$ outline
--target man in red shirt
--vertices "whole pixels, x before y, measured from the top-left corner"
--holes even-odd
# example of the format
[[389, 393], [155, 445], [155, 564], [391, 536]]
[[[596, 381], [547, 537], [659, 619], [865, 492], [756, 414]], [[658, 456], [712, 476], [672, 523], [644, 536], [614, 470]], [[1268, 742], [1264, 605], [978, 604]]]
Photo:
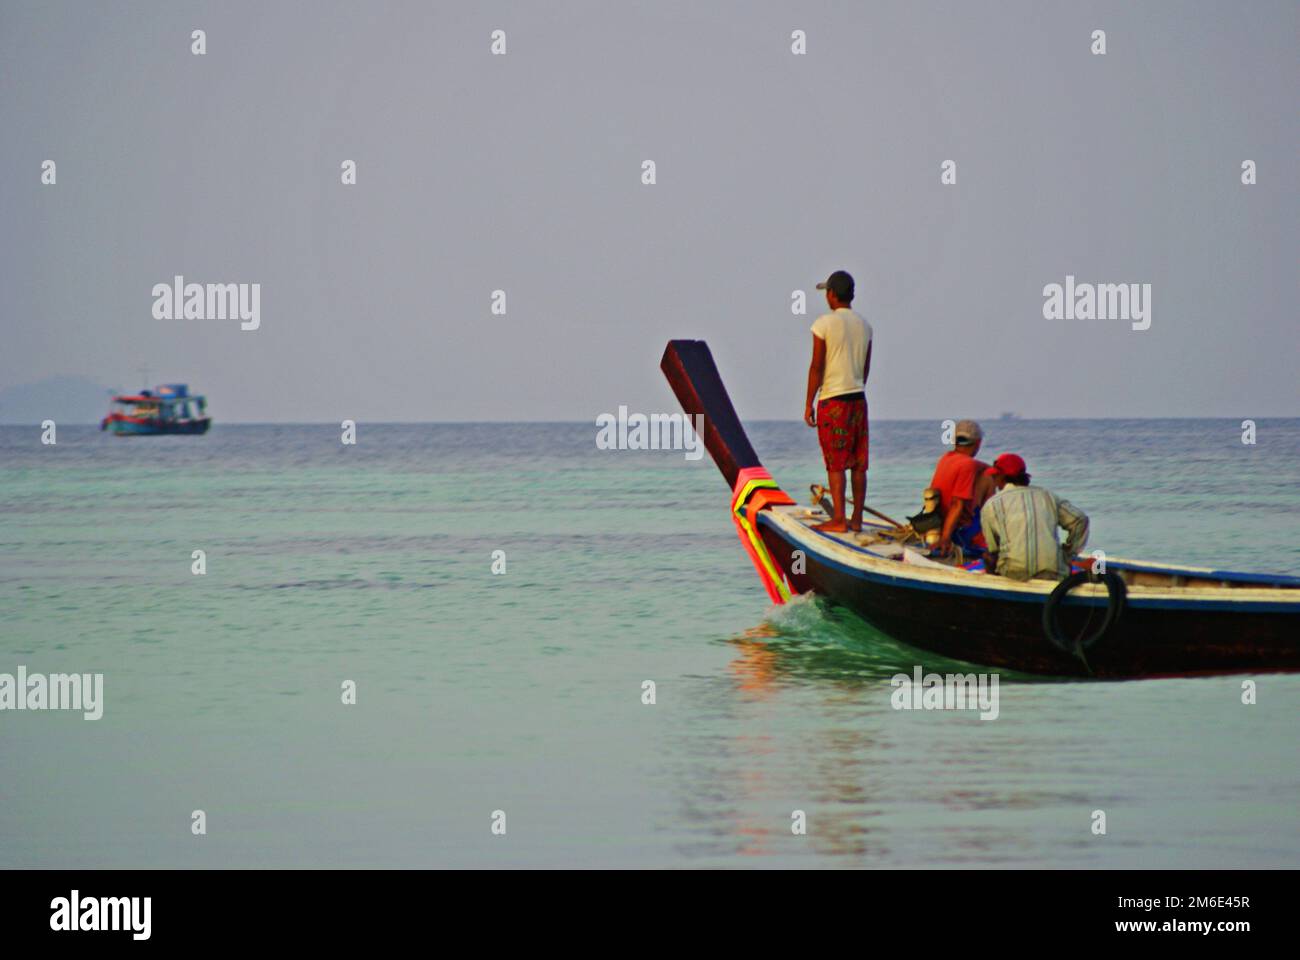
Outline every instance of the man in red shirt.
[[940, 492], [940, 511], [945, 516], [940, 539], [934, 550], [938, 555], [948, 556], [955, 541], [967, 555], [980, 553], [987, 547], [980, 528], [979, 511], [983, 504], [994, 491], [995, 485], [988, 473], [990, 467], [975, 458], [982, 443], [982, 429], [974, 420], [962, 420], [956, 425], [954, 449], [944, 454], [937, 463], [930, 485]]

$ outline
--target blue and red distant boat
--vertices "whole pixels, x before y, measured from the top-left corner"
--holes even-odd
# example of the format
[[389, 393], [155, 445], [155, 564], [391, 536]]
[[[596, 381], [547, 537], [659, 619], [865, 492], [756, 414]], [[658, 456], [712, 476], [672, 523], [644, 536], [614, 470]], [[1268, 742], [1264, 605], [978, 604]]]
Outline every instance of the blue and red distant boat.
[[137, 394], [113, 396], [111, 412], [101, 420], [101, 430], [110, 430], [118, 436], [146, 435], [199, 435], [207, 432], [212, 419], [206, 414], [206, 397], [190, 394], [186, 384], [162, 384], [152, 391], [144, 390]]

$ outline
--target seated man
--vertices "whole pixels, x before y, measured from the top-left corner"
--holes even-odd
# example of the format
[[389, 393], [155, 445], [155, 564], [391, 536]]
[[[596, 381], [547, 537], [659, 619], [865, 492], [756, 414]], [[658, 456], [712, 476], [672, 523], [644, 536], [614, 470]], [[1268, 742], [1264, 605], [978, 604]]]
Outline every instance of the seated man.
[[986, 545], [980, 529], [980, 508], [995, 489], [988, 466], [975, 458], [982, 444], [982, 430], [977, 422], [963, 419], [956, 426], [954, 448], [938, 460], [930, 486], [940, 493], [940, 510], [945, 517], [939, 541], [935, 546], [935, 554], [947, 557], [954, 542], [969, 556], [979, 555]]
[[[983, 533], [987, 541], [986, 572], [1017, 580], [1042, 579], [1060, 580], [1069, 574], [1071, 560], [1086, 544], [1089, 533], [1089, 518], [1068, 502], [1057, 497], [1044, 488], [1031, 486], [1024, 460], [1016, 454], [1004, 453], [997, 458], [990, 475], [998, 489], [981, 510]], [[1069, 533], [1063, 550], [1060, 546], [1057, 531], [1058, 525]]]

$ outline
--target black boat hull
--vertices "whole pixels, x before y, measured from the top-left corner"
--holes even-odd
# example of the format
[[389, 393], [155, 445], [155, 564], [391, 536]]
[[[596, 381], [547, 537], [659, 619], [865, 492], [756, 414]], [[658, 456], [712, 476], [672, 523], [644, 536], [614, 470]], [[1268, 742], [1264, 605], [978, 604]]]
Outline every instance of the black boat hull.
[[[1012, 601], [988, 594], [926, 589], [919, 585], [850, 573], [812, 550], [803, 548], [803, 574], [789, 577], [799, 592], [815, 592], [848, 607], [877, 629], [910, 645], [957, 660], [1033, 674], [1066, 677], [1124, 678], [1300, 670], [1300, 621], [1295, 615], [1276, 611], [1157, 607], [1128, 603], [1112, 629], [1080, 658], [1056, 648], [1047, 638], [1042, 625], [1043, 598]], [[1105, 600], [1088, 601], [1081, 598], [1061, 607], [1061, 624], [1067, 634], [1077, 637], [1103, 617]], [[760, 524], [761, 533], [774, 559], [788, 573], [794, 566], [792, 555], [799, 546], [770, 524]]]

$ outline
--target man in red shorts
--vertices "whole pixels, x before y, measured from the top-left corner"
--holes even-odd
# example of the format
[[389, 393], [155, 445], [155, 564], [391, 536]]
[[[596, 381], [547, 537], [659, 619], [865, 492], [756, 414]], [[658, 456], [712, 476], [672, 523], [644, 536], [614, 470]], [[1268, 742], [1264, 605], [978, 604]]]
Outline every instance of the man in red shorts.
[[[850, 308], [855, 293], [853, 277], [839, 269], [816, 288], [824, 291], [831, 312], [819, 316], [812, 326], [813, 350], [808, 379], [804, 420], [809, 426], [817, 428], [833, 503], [833, 517], [815, 528], [828, 532], [842, 532], [861, 529], [868, 462], [868, 417], [864, 389], [871, 363], [872, 329], [864, 319]], [[851, 520], [845, 517], [845, 470], [851, 471], [854, 503]], [[820, 391], [820, 399], [814, 408], [814, 401]]]

